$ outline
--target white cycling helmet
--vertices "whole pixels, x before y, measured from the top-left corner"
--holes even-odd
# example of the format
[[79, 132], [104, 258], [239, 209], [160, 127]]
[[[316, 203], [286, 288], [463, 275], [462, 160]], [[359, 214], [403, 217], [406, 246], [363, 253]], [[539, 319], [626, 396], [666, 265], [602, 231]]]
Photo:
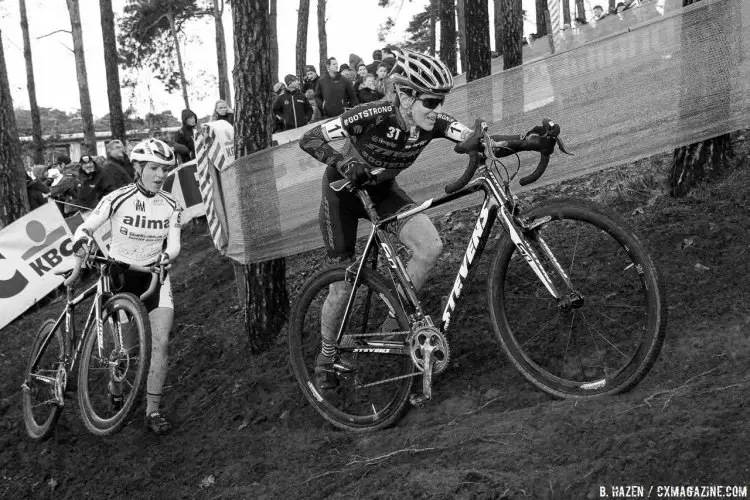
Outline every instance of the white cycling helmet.
[[453, 86], [453, 77], [450, 71], [444, 63], [435, 57], [423, 54], [407, 49], [395, 50], [396, 62], [389, 75], [394, 85], [407, 87], [413, 89], [419, 93], [448, 94]]
[[163, 165], [167, 165], [171, 166], [175, 164], [175, 155], [171, 147], [159, 139], [151, 138], [140, 142], [134, 147], [129, 156], [131, 161], [151, 162]]

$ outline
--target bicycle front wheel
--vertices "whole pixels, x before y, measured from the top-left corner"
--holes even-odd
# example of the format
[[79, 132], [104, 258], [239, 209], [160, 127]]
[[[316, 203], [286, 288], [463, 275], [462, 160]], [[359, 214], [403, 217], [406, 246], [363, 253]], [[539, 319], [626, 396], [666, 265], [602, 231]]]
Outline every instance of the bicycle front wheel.
[[[625, 222], [592, 204], [571, 200], [552, 200], [533, 208], [526, 217], [539, 224], [526, 238], [562, 297], [560, 301], [553, 297], [512, 242], [506, 238], [492, 261], [488, 277], [488, 295], [492, 323], [505, 351], [514, 364], [529, 381], [547, 393], [564, 398], [583, 398], [626, 391], [638, 383], [653, 365], [661, 348], [666, 330], [666, 304], [660, 277], [647, 251]], [[555, 260], [569, 278], [569, 284], [555, 267]], [[544, 244], [550, 250], [545, 255]]]
[[56, 394], [56, 390], [62, 390], [61, 384], [62, 380], [58, 383], [58, 379], [61, 375], [66, 374], [64, 366], [64, 347], [62, 333], [58, 327], [53, 333], [54, 320], [48, 319], [41, 326], [32, 345], [22, 393], [22, 404], [24, 420], [27, 433], [31, 439], [40, 441], [49, 438], [52, 434], [63, 409], [58, 400], [60, 394]]
[[[312, 277], [302, 289], [293, 309], [289, 329], [289, 346], [293, 371], [307, 400], [324, 418], [338, 428], [358, 432], [372, 431], [392, 425], [401, 417], [406, 407], [413, 379], [413, 365], [407, 349], [400, 342], [387, 340], [388, 336], [380, 333], [380, 327], [390, 311], [395, 312], [401, 331], [408, 331], [408, 321], [396, 298], [382, 277], [369, 269], [364, 270], [362, 281], [356, 289], [350, 317], [339, 345], [341, 360], [352, 370], [338, 374], [339, 386], [334, 389], [323, 390], [317, 387], [314, 373], [316, 358], [321, 346], [321, 312], [332, 284], [345, 281], [346, 267], [340, 266], [324, 270]], [[397, 339], [405, 342], [405, 334], [396, 334]], [[393, 348], [382, 348], [385, 340]]]
[[111, 435], [125, 425], [135, 407], [147, 378], [151, 352], [151, 334], [149, 317], [143, 303], [130, 293], [122, 293], [114, 296], [102, 307], [102, 341], [99, 345], [96, 325], [92, 325], [85, 333], [78, 378], [78, 399], [81, 418], [89, 431], [98, 436]]

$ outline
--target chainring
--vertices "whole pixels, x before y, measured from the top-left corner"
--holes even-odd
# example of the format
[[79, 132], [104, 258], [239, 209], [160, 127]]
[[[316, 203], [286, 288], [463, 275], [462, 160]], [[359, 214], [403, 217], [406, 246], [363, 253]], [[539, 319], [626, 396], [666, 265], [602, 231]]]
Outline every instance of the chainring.
[[409, 339], [409, 347], [412, 360], [420, 371], [424, 371], [424, 366], [425, 350], [428, 346], [432, 348], [433, 364], [433, 374], [438, 374], [442, 372], [447, 368], [450, 358], [449, 344], [445, 335], [436, 328], [432, 326], [425, 326], [417, 329]]

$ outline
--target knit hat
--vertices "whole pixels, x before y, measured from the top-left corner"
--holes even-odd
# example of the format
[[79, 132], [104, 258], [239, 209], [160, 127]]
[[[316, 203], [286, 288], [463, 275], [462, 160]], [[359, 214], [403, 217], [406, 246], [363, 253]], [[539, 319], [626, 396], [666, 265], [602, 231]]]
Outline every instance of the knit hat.
[[305, 73], [309, 72], [310, 71], [317, 73], [316, 68], [312, 65], [306, 65], [305, 68]]
[[284, 85], [282, 82], [277, 82], [273, 87], [273, 91], [278, 94], [285, 86]]
[[288, 86], [294, 81], [299, 79], [295, 76], [295, 75], [289, 74], [285, 76], [284, 80], [288, 88]]
[[345, 63], [339, 66], [339, 70], [342, 71], [347, 70], [349, 69], [349, 65]]

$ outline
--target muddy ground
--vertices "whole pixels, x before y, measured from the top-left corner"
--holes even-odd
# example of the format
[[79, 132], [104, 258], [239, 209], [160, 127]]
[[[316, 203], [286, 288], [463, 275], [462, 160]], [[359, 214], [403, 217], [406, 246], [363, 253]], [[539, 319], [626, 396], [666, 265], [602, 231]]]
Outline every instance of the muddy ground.
[[[191, 226], [173, 276], [177, 316], [170, 345], [170, 369], [162, 402], [177, 426], [168, 436], [156, 437], [143, 433], [142, 409], [122, 432], [105, 440], [88, 434], [79, 420], [75, 401], [71, 398], [51, 440], [37, 444], [27, 439], [21, 417], [20, 386], [32, 336], [43, 318], [58, 314], [60, 302], [29, 313], [0, 331], [0, 497], [5, 498], [440, 498], [577, 499], [600, 498], [601, 487], [612, 497], [612, 487], [674, 485], [750, 485], [750, 371], [750, 171], [747, 167], [747, 142], [735, 133], [738, 170], [678, 201], [661, 195], [659, 176], [666, 170], [669, 156], [653, 158], [525, 195], [536, 200], [555, 195], [586, 197], [606, 204], [626, 218], [647, 243], [665, 279], [669, 308], [668, 335], [659, 359], [647, 377], [630, 393], [586, 402], [555, 400], [527, 383], [504, 356], [488, 322], [484, 279], [472, 280], [464, 290], [464, 300], [457, 313], [450, 366], [434, 383], [435, 400], [421, 409], [412, 409], [396, 427], [368, 435], [344, 433], [327, 424], [305, 401], [292, 376], [283, 336], [271, 351], [253, 358], [237, 348], [244, 322], [237, 308], [232, 266], [214, 250], [203, 226]], [[444, 239], [446, 251], [425, 293], [427, 308], [434, 311], [454, 278], [477, 209], [466, 209], [435, 220]], [[288, 258], [288, 287], [292, 297], [322, 259], [321, 251]], [[494, 241], [477, 269], [483, 279]]]

